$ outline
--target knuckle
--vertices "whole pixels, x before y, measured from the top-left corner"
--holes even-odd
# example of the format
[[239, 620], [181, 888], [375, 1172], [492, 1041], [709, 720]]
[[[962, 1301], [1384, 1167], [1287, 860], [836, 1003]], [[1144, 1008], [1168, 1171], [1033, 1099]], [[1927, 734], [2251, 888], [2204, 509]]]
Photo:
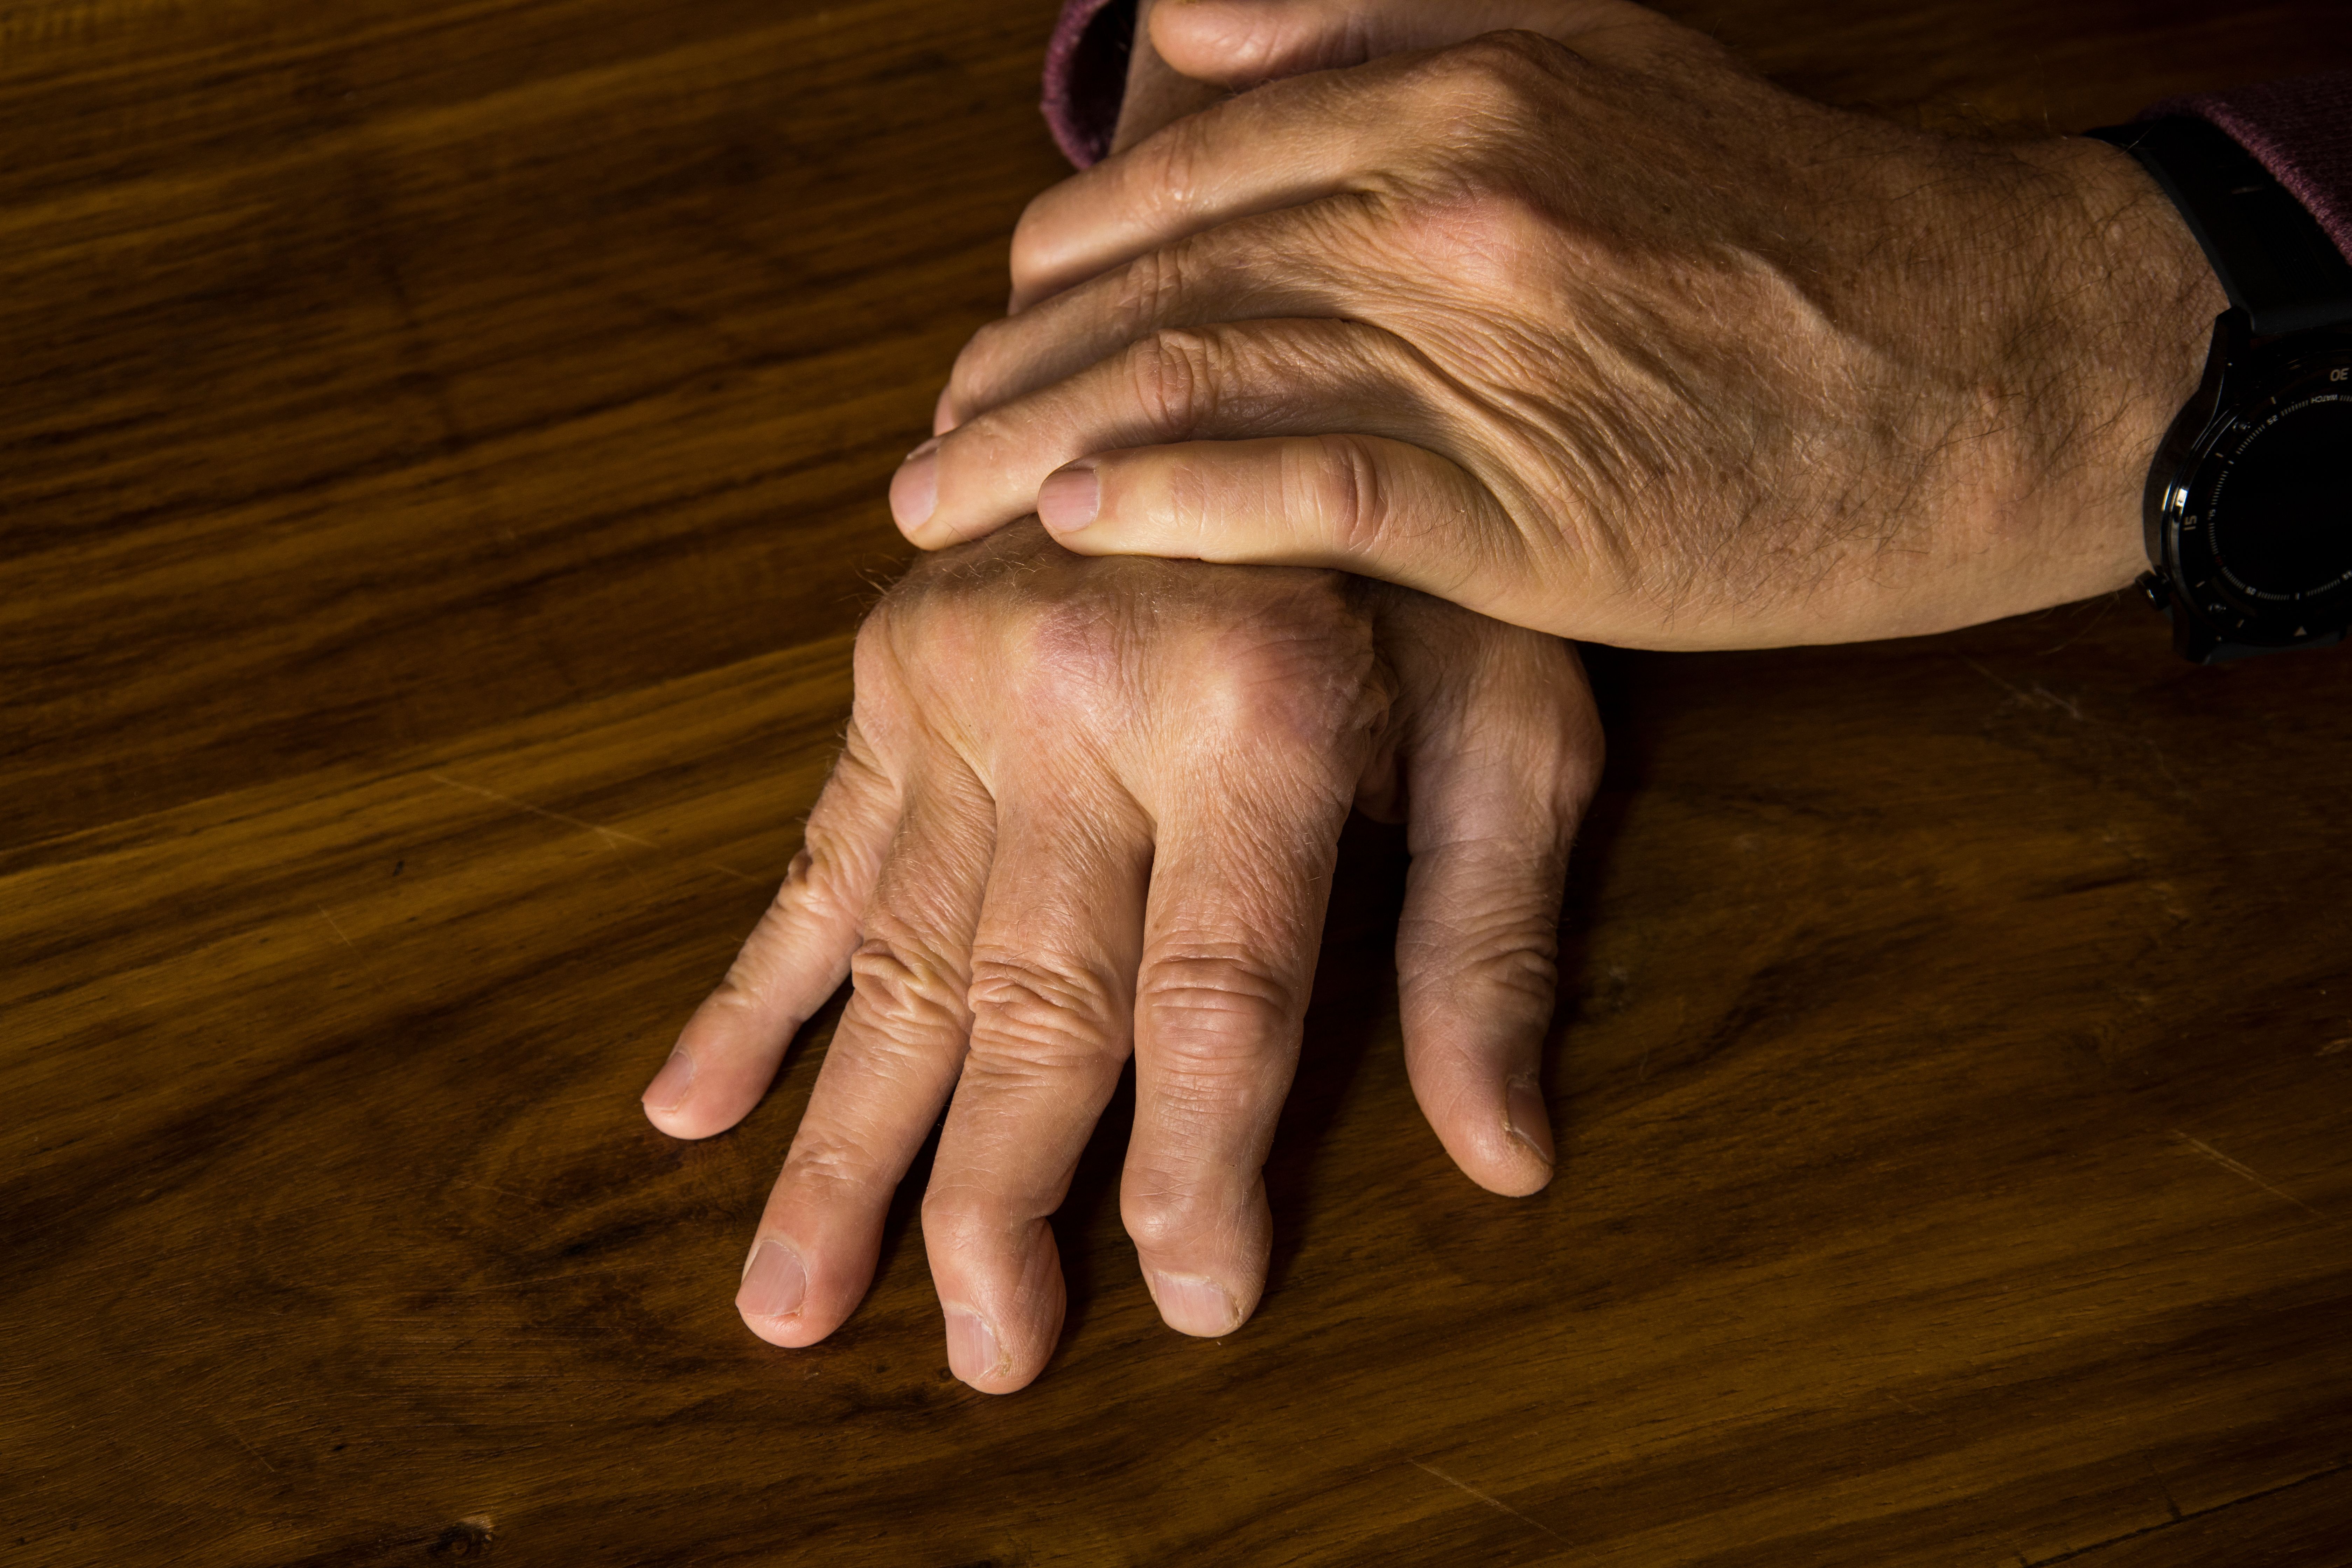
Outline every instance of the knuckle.
[[1148, 1254], [1181, 1252], [1221, 1238], [1233, 1226], [1223, 1206], [1200, 1186], [1163, 1172], [1131, 1170], [1121, 1185], [1120, 1205], [1122, 1226], [1139, 1248]]
[[1221, 354], [1215, 334], [1185, 328], [1156, 327], [1127, 351], [1125, 369], [1131, 395], [1154, 429], [1170, 436], [1188, 434], [1214, 416]]
[[1209, 183], [1204, 175], [1213, 166], [1205, 120], [1189, 115], [1164, 127], [1149, 138], [1128, 165], [1127, 188], [1140, 195], [1163, 216], [1181, 216], [1196, 208]]
[[1444, 187], [1427, 192], [1402, 206], [1399, 221], [1404, 245], [1418, 261], [1458, 283], [1472, 298], [1517, 299], [1552, 277], [1560, 245], [1560, 230], [1547, 205], [1515, 174], [1468, 170]]
[[[1398, 935], [1402, 973], [1421, 977], [1405, 983], [1416, 989], [1433, 984], [1454, 993], [1469, 984], [1488, 994], [1506, 994], [1549, 1006], [1556, 994], [1559, 975], [1557, 921], [1549, 905], [1541, 910], [1489, 910], [1478, 913], [1439, 913], [1414, 921]], [[1444, 963], [1424, 966], [1403, 962], [1416, 949]]]
[[852, 672], [855, 721], [870, 733], [879, 724], [887, 730], [887, 716], [902, 706], [901, 672], [898, 645], [925, 592], [923, 579], [912, 576], [891, 588], [861, 622], [853, 644]]
[[1016, 1219], [1004, 1197], [973, 1182], [934, 1180], [925, 1192], [920, 1207], [926, 1245], [940, 1248], [942, 1254], [967, 1253], [1003, 1235]]
[[864, 940], [853, 954], [850, 965], [854, 992], [886, 1038], [902, 1044], [935, 1042], [947, 1037], [961, 1039], [966, 1029], [965, 986], [956, 968], [900, 918], [887, 915], [868, 918]]
[[1469, 116], [1483, 119], [1506, 116], [1526, 121], [1540, 109], [1546, 88], [1556, 80], [1562, 60], [1574, 57], [1555, 41], [1528, 30], [1507, 29], [1484, 34], [1440, 53], [1428, 63], [1431, 81], [1446, 101]]
[[1117, 996], [1110, 984], [1081, 964], [997, 954], [974, 957], [969, 997], [972, 1040], [965, 1072], [981, 1074], [1007, 1089], [1045, 1088], [1058, 1084], [1073, 1071], [1092, 1072], [1121, 1044]]
[[1160, 326], [1183, 298], [1192, 271], [1192, 242], [1181, 240], [1143, 253], [1120, 266], [1110, 287], [1109, 310], [1111, 327], [1120, 341], [1139, 341]]
[[1004, 347], [1019, 317], [988, 322], [975, 331], [957, 355], [948, 382], [950, 405], [966, 416], [993, 408], [1002, 399], [1001, 367], [1006, 361]]
[[1104, 698], [1120, 689], [1132, 642], [1117, 605], [1098, 593], [1082, 592], [1056, 595], [1034, 605], [1009, 634], [1010, 673], [1025, 703], [1045, 704], [1040, 711], [1069, 710], [1091, 713]]
[[890, 1171], [874, 1152], [837, 1133], [804, 1130], [791, 1148], [784, 1168], [782, 1184], [803, 1199], [817, 1203], [870, 1193], [877, 1186], [889, 1186]]
[[1053, 269], [1057, 261], [1046, 236], [1050, 233], [1053, 216], [1066, 195], [1060, 185], [1029, 200], [1015, 226], [1010, 249], [1011, 279], [1016, 290], [1024, 290]]
[[1378, 553], [1397, 521], [1384, 470], [1367, 440], [1352, 436], [1336, 436], [1286, 449], [1300, 454], [1299, 470], [1286, 484], [1300, 515], [1315, 516], [1344, 553], [1363, 556]]
[[1296, 1027], [1296, 1000], [1290, 987], [1244, 948], [1234, 943], [1187, 944], [1154, 957], [1139, 981], [1137, 1006], [1138, 1020], [1150, 1026], [1154, 1045], [1180, 1091], [1216, 1103], [1238, 1100], [1255, 1088], [1270, 1058], [1286, 1049]]
[[1258, 606], [1255, 614], [1199, 627], [1187, 668], [1196, 740], [1212, 747], [1248, 746], [1255, 755], [1269, 743], [1285, 761], [1286, 773], [1314, 763], [1347, 766], [1335, 749], [1339, 737], [1368, 725], [1386, 710], [1386, 693], [1376, 679], [1379, 664], [1373, 627], [1339, 574], [1297, 573], [1286, 593]]

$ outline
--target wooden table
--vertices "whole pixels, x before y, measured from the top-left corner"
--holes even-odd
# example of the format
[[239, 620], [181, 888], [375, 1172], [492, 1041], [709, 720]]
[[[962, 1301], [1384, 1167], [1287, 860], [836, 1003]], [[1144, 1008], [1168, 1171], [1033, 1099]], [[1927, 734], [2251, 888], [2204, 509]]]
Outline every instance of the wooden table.
[[[1123, 1107], [1103, 1127], [1059, 1225], [1074, 1307], [1056, 1363], [1025, 1394], [989, 1399], [949, 1379], [910, 1199], [895, 1212], [877, 1289], [842, 1332], [803, 1352], [756, 1342], [730, 1304], [747, 1237], [822, 1058], [829, 1012], [745, 1126], [695, 1146], [654, 1132], [635, 1096], [785, 867], [848, 705], [848, 634], [902, 555], [881, 497], [963, 337], [1000, 307], [1009, 225], [1060, 169], [1032, 105], [1050, 0], [20, 0], [0, 5], [0, 1559], [37, 1564], [395, 1564], [470, 1555], [549, 1564], [1343, 1563], [2301, 1565], [2352, 1563], [2351, 652], [2193, 670], [2124, 599], [1900, 646], [1727, 657], [1596, 656], [1614, 755], [1570, 890], [1564, 997], [1549, 1065], [1563, 1177], [1532, 1202], [1487, 1197], [1452, 1172], [1405, 1089], [1385, 954], [1400, 887], [1394, 835], [1352, 834], [1297, 1088], [1268, 1175], [1280, 1228], [1265, 1306], [1227, 1342], [1188, 1342], [1157, 1324], [1115, 1214]], [[2232, 7], [2187, 0], [1718, 0], [1679, 7], [1803, 90], [1936, 121], [2098, 123], [2168, 92], [2352, 63], [2352, 17], [2334, 0]]]

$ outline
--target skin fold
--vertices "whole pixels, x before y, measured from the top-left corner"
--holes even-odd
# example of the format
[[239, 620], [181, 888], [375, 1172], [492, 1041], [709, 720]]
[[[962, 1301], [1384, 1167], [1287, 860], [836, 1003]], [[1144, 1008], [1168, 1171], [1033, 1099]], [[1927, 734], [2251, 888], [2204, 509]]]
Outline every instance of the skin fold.
[[1176, 68], [1239, 92], [1131, 144], [1033, 203], [1014, 239], [1015, 313], [972, 339], [940, 404], [940, 436], [893, 479], [895, 515], [916, 543], [940, 548], [1034, 513], [1075, 552], [1343, 567], [1418, 588], [1516, 624], [1588, 639], [1671, 648], [1828, 642], [1933, 632], [2114, 590], [2139, 571], [2138, 491], [2162, 429], [2195, 387], [2211, 321], [2226, 301], [2178, 215], [2127, 154], [2084, 139], [1971, 140], [1926, 134], [1784, 93], [1697, 34], [1620, 0], [1435, 6], [1409, 0], [1181, 0], [1151, 9], [1148, 37]]

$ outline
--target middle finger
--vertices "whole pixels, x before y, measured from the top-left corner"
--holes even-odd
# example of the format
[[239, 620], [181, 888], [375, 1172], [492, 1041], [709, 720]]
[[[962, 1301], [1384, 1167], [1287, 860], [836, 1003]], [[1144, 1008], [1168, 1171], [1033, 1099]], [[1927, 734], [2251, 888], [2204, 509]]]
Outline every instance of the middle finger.
[[1008, 792], [972, 956], [970, 1048], [946, 1122], [922, 1215], [925, 1244], [946, 1321], [950, 1367], [962, 1381], [989, 1393], [1012, 1392], [1040, 1373], [1057, 1340], [1066, 1300], [1048, 1216], [1059, 1208], [1091, 1131], [1112, 1093], [1130, 1048], [1133, 991], [1151, 847], [1148, 825], [1131, 803], [1087, 792]]

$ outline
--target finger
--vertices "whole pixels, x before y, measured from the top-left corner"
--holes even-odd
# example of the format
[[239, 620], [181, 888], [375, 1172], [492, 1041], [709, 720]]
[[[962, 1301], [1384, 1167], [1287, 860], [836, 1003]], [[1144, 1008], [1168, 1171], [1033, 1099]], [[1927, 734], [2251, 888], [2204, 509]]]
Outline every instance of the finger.
[[981, 327], [957, 356], [946, 396], [950, 420], [959, 425], [1145, 344], [1159, 331], [1290, 318], [1377, 321], [1385, 310], [1377, 295], [1389, 283], [1333, 271], [1349, 257], [1367, 254], [1367, 212], [1356, 199], [1345, 196], [1285, 211], [1244, 218], [1209, 232], [1177, 239], [1018, 314]]
[[1335, 797], [1265, 832], [1252, 835], [1230, 805], [1258, 795], [1241, 778], [1227, 778], [1201, 794], [1222, 803], [1217, 822], [1187, 814], [1160, 830], [1152, 878], [1136, 1007], [1136, 1121], [1122, 1182], [1121, 1215], [1164, 1322], [1180, 1331], [1211, 1338], [1234, 1331], [1253, 1313], [1264, 1289], [1272, 1229], [1262, 1171], [1295, 1068], [1345, 802]]
[[1629, 26], [1654, 29], [1672, 26], [1656, 13], [1622, 0], [1454, 0], [1434, 6], [1423, 0], [1186, 0], [1186, 4], [1156, 5], [1149, 20], [1150, 40], [1168, 64], [1185, 76], [1236, 89], [1308, 72], [1348, 68], [1395, 53], [1451, 46], [1490, 32], [1522, 29], [1564, 42], [1587, 43], [1593, 34]]
[[1185, 117], [1044, 194], [1024, 213], [1012, 245], [1014, 312], [1119, 263], [1217, 225], [1339, 192], [1381, 190], [1391, 183], [1386, 174], [1427, 139], [1426, 126], [1451, 119], [1445, 100], [1423, 100], [1431, 79], [1423, 54], [1506, 28], [1533, 32], [1590, 50], [1608, 34], [1654, 39], [1678, 30], [1653, 11], [1618, 0], [1475, 0], [1433, 8], [1422, 0], [1193, 0], [1152, 8], [1149, 38], [1183, 77], [1235, 88], [1271, 84]]
[[1165, 125], [1132, 146], [1049, 189], [1031, 202], [1017, 224], [1011, 247], [1013, 312], [1176, 240], [1245, 216], [1297, 205], [1337, 192], [1370, 188], [1377, 170], [1402, 150], [1394, 116], [1379, 113], [1380, 84], [1327, 79], [1286, 83], [1212, 105]]
[[1034, 511], [1040, 482], [1057, 468], [1091, 453], [1176, 441], [1360, 430], [1407, 439], [1437, 440], [1444, 429], [1435, 409], [1449, 395], [1424, 363], [1388, 334], [1360, 322], [1332, 320], [1282, 320], [1163, 330], [1003, 406], [978, 415], [910, 458], [893, 480], [890, 499], [902, 532], [923, 548], [935, 549], [972, 539]]
[[[1408, 732], [1400, 744], [1409, 804], [1410, 868], [1397, 948], [1404, 1054], [1416, 1097], [1447, 1152], [1475, 1183], [1499, 1194], [1523, 1196], [1548, 1184], [1555, 1153], [1539, 1079], [1540, 1054], [1556, 1000], [1558, 922], [1570, 845], [1598, 781], [1602, 748], [1599, 722], [1573, 649], [1556, 639], [1486, 623], [1469, 632], [1489, 645], [1486, 657], [1455, 663], [1468, 676], [1445, 691], [1413, 691], [1419, 677], [1407, 673]], [[1402, 647], [1433, 647], [1454, 628], [1433, 626], [1399, 640]]]
[[1133, 991], [1151, 848], [1148, 826], [1129, 804], [1023, 794], [1026, 806], [1005, 808], [971, 960], [970, 1047], [941, 1137], [922, 1215], [926, 1250], [947, 1321], [950, 1363], [958, 1377], [982, 1392], [1005, 1393], [1025, 1385], [1041, 1372], [1057, 1342], [1066, 1302], [1049, 1216], [1059, 1208], [1092, 1129], [1114, 1090], [1132, 1042]]
[[899, 808], [898, 791], [872, 757], [854, 721], [845, 749], [809, 818], [802, 847], [772, 902], [719, 984], [687, 1022], [667, 1059], [641, 1097], [649, 1121], [671, 1136], [699, 1139], [737, 1123], [765, 1093], [797, 1029], [832, 995], [847, 972], [859, 917], [868, 900]]
[[822, 1339], [845, 1318], [869, 1286], [878, 1252], [881, 1226], [892, 1196], [951, 1091], [965, 1047], [969, 952], [988, 866], [992, 831], [989, 805], [973, 781], [931, 782], [915, 791], [860, 923], [863, 939], [851, 963], [854, 988], [758, 1230], [737, 1297], [738, 1309], [754, 1332], [776, 1344], [800, 1347]]
[[1097, 453], [1051, 475], [1039, 488], [1035, 507], [1044, 524], [1067, 549], [1086, 554], [1139, 554], [1223, 563], [1321, 566], [1385, 579], [1515, 624], [1557, 628], [1574, 619], [1583, 596], [1561, 578], [1574, 563], [1549, 569], [1538, 594], [1527, 533], [1485, 485], [1455, 463], [1410, 441], [1351, 434], [1187, 443]]

